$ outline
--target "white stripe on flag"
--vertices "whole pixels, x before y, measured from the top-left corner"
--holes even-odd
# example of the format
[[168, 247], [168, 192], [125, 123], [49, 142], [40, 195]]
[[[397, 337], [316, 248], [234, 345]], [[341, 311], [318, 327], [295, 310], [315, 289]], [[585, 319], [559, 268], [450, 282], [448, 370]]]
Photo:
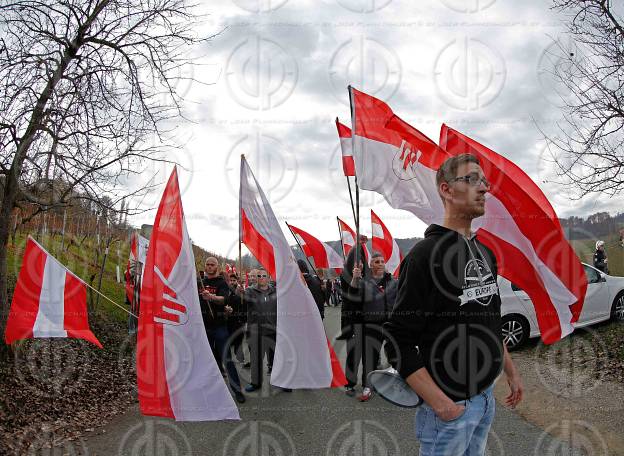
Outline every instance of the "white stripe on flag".
[[497, 197], [486, 194], [486, 215], [474, 219], [472, 228], [475, 232], [479, 228], [483, 229], [517, 248], [526, 257], [540, 277], [555, 309], [559, 318], [562, 338], [573, 332], [574, 328], [570, 322], [573, 315], [568, 307], [576, 302], [576, 298], [561, 281], [539, 257], [532, 244], [526, 236], [519, 229], [512, 216]]
[[49, 255], [47, 255], [42, 282], [41, 293], [39, 299], [39, 307], [35, 323], [33, 327], [33, 337], [67, 337], [67, 333], [64, 329], [64, 300], [65, 278], [66, 270], [62, 267]]

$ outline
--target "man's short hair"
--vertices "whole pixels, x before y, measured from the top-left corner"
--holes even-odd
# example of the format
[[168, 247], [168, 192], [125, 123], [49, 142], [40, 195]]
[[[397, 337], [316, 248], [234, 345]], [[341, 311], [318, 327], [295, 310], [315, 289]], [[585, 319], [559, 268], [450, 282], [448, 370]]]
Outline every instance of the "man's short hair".
[[439, 192], [440, 184], [443, 182], [450, 183], [453, 179], [457, 177], [457, 170], [459, 166], [465, 163], [473, 163], [480, 165], [479, 159], [475, 156], [471, 154], [464, 153], [446, 159], [438, 169], [436, 175], [436, 186]]
[[383, 258], [383, 255], [379, 252], [376, 251], [372, 253], [371, 258], [371, 262], [372, 260], [372, 259], [380, 257]]

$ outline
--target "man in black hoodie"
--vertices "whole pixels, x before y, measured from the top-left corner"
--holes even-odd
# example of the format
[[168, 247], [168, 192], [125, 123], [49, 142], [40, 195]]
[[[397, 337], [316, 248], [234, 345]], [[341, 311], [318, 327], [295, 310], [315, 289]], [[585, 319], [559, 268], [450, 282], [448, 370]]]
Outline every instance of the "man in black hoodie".
[[208, 257], [205, 262], [205, 273], [199, 284], [200, 305], [203, 319], [209, 342], [218, 365], [222, 372], [224, 368], [227, 372], [229, 384], [234, 392], [236, 399], [239, 403], [245, 403], [245, 397], [241, 390], [240, 380], [235, 366], [231, 358], [228, 339], [230, 335], [227, 324], [227, 316], [232, 313], [232, 308], [226, 304], [226, 298], [229, 293], [229, 286], [219, 272], [218, 260], [213, 257]]
[[399, 353], [388, 353], [389, 358], [406, 381], [425, 402], [416, 413], [416, 435], [420, 442], [420, 455], [482, 455], [485, 451], [488, 433], [493, 421], [495, 406], [492, 390], [495, 379], [504, 370], [511, 391], [505, 403], [513, 408], [522, 399], [523, 389], [520, 377], [502, 341], [500, 305], [497, 284], [497, 262], [493, 252], [479, 241], [471, 231], [471, 220], [485, 214], [485, 198], [489, 185], [476, 157], [465, 154], [447, 159], [437, 172], [436, 181], [445, 209], [443, 225], [432, 224], [425, 232], [425, 239], [414, 246], [402, 263], [396, 304], [386, 327], [390, 341], [386, 345], [391, 352], [394, 346]]

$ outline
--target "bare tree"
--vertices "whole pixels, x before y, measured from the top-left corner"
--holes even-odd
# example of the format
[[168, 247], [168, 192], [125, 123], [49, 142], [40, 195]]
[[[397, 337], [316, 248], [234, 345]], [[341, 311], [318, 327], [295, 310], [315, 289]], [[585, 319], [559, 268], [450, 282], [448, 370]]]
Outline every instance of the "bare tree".
[[[0, 297], [0, 333], [4, 333], [7, 310], [7, 242], [9, 238], [11, 211], [22, 201], [37, 205], [41, 211], [67, 204], [73, 199], [88, 199], [110, 211], [119, 210], [120, 202], [127, 194], [127, 180], [143, 172], [149, 160], [163, 160], [160, 149], [148, 145], [155, 135], [158, 145], [166, 139], [168, 121], [181, 115], [180, 98], [175, 89], [181, 67], [190, 63], [189, 47], [211, 37], [202, 38], [197, 32], [199, 16], [195, 7], [182, 0], [8, 0], [0, 3], [0, 176]], [[50, 186], [46, 192], [34, 191], [43, 182]]]
[[551, 69], [555, 80], [565, 89], [561, 94], [564, 119], [558, 125], [558, 132], [548, 139], [554, 146], [551, 150], [559, 182], [566, 185], [574, 197], [581, 198], [591, 193], [601, 193], [614, 196], [624, 189], [624, 93], [624, 4], [602, 0], [553, 0], [554, 6], [566, 19], [568, 35], [573, 39], [569, 45], [560, 42], [553, 53], [551, 62], [556, 62]]

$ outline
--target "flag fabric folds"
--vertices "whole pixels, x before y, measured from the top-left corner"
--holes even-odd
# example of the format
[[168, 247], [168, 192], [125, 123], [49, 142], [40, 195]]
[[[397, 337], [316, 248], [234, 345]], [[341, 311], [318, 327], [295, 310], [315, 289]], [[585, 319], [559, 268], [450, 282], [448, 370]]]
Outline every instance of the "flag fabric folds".
[[582, 306], [587, 284], [580, 261], [565, 238], [553, 209], [537, 185], [513, 163], [473, 140], [443, 125], [438, 145], [394, 114], [388, 104], [350, 87], [352, 107], [353, 136], [356, 170], [361, 188], [381, 193], [392, 207], [409, 211], [426, 223], [442, 223], [444, 211], [435, 182], [436, 171], [448, 157], [462, 153], [471, 153], [479, 158], [486, 177], [492, 184], [492, 189], [486, 197], [486, 214], [474, 220], [473, 227], [481, 241], [494, 251], [500, 264], [500, 274], [524, 289], [533, 301], [544, 343], [553, 343], [571, 332]]
[[318, 309], [310, 291], [307, 287], [290, 248], [276, 217], [264, 193], [246, 161], [242, 156], [240, 175], [240, 194], [241, 238], [253, 255], [276, 280], [277, 296], [277, 311], [276, 346], [270, 384], [285, 388], [324, 388], [331, 386], [333, 378], [331, 358], [324, 329]]
[[386, 270], [395, 277], [398, 277], [401, 262], [403, 258], [398, 245], [385, 225], [373, 210], [371, 210], [372, 238], [372, 249], [382, 254], [386, 264]]
[[215, 360], [206, 335], [199, 302], [194, 255], [185, 222], [176, 169], [174, 168], [164, 192], [156, 215], [147, 256], [141, 292], [141, 303], [137, 343], [137, 378], [140, 409], [144, 415], [168, 417], [181, 421], [199, 421], [239, 419], [239, 414]]
[[341, 147], [343, 171], [345, 176], [355, 176], [355, 166], [352, 149], [351, 129], [343, 124], [339, 122], [338, 118], [336, 118], [336, 123]]
[[339, 254], [331, 247], [305, 231], [292, 225], [287, 224], [297, 239], [302, 248], [305, 255], [314, 258], [315, 268], [334, 269], [339, 275], [343, 265], [343, 261]]
[[5, 340], [8, 345], [20, 339], [35, 338], [77, 338], [86, 340], [101, 348], [101, 344], [90, 329], [88, 321], [86, 284], [65, 267], [33, 239], [29, 237], [26, 244], [22, 264], [14, 292], [5, 332]]

